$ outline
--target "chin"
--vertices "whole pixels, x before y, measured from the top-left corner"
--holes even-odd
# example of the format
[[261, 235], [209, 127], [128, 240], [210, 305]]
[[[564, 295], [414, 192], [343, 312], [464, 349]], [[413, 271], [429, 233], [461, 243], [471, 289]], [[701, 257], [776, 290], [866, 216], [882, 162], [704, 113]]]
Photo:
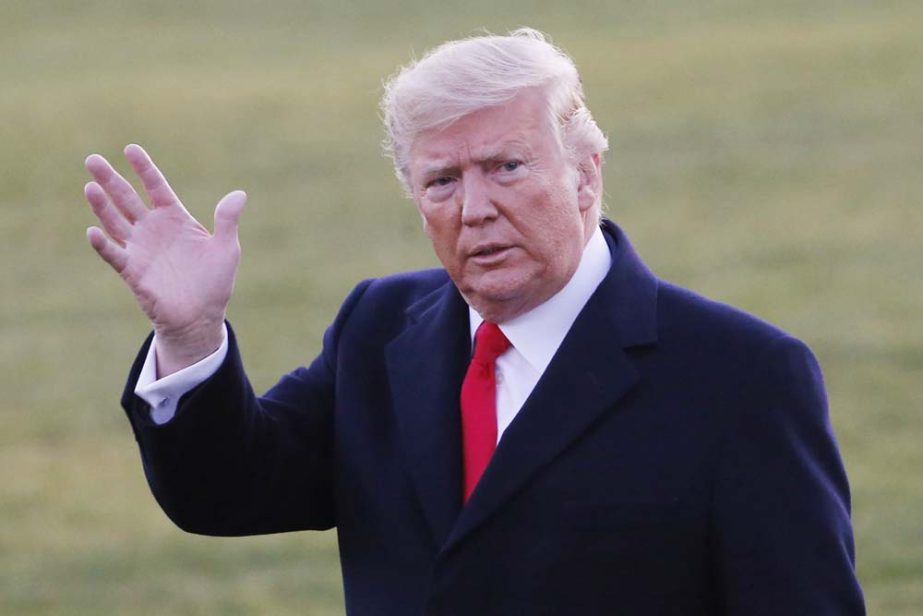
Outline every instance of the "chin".
[[530, 305], [529, 296], [525, 289], [517, 286], [498, 287], [492, 286], [488, 287], [475, 287], [470, 292], [462, 293], [468, 303], [486, 320], [498, 323], [510, 320], [536, 306]]

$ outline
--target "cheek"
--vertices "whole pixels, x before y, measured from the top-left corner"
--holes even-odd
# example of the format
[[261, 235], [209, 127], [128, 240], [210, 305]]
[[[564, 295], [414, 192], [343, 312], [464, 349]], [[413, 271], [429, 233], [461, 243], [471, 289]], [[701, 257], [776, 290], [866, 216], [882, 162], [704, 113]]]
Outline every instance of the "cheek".
[[550, 190], [540, 195], [533, 203], [539, 203], [544, 204], [539, 208], [532, 208], [531, 214], [528, 219], [523, 221], [529, 228], [531, 237], [538, 243], [542, 252], [556, 252], [560, 247], [568, 244], [575, 233], [583, 234], [580, 230], [582, 225], [579, 210], [576, 203], [575, 195], [570, 193], [561, 186], [554, 190]]
[[434, 251], [440, 259], [448, 266], [445, 261], [453, 255], [458, 238], [458, 226], [454, 221], [450, 213], [445, 210], [421, 210], [424, 231], [432, 243]]
[[540, 260], [552, 271], [572, 269], [574, 259], [578, 260], [585, 243], [584, 238], [585, 232], [583, 219], [576, 200], [576, 191], [569, 191], [562, 188], [549, 195], [548, 207], [541, 216], [533, 219], [532, 233], [533, 245]]
[[446, 227], [446, 218], [444, 212], [439, 209], [441, 208], [433, 207], [425, 204], [417, 207], [420, 215], [425, 233], [430, 239], [434, 239], [445, 233]]
[[432, 237], [431, 231], [431, 227], [428, 219], [421, 208], [418, 207], [417, 209], [422, 225], [424, 232], [428, 237]]

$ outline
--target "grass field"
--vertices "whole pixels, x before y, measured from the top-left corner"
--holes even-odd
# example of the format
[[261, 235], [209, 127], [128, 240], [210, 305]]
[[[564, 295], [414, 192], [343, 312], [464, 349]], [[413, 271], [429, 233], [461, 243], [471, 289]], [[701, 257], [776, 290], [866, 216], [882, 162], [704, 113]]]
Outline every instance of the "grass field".
[[387, 9], [374, 2], [82, 2], [6, 0], [0, 7], [0, 475], [0, 613], [265, 613], [340, 614], [342, 597], [334, 534], [304, 534], [244, 539], [215, 539], [186, 535], [169, 524], [148, 493], [129, 428], [117, 404], [123, 380], [147, 326], [126, 290], [86, 244], [83, 231], [93, 220], [82, 199], [83, 157], [95, 150], [115, 160], [124, 143], [143, 143], [159, 161], [191, 211], [209, 223], [216, 198], [237, 187], [251, 195], [241, 231], [244, 256], [231, 312], [253, 383], [263, 388], [317, 352], [320, 336], [346, 292], [361, 278], [435, 263], [411, 205], [405, 201], [380, 150], [377, 104], [382, 79], [410, 57], [447, 38], [527, 24], [545, 30], [577, 59], [594, 113], [613, 144], [605, 171], [608, 209], [659, 275], [764, 316], [808, 341], [826, 370], [833, 420], [852, 482], [859, 572], [873, 615], [923, 615], [923, 242], [923, 5], [918, 1], [717, 1], [470, 2], [446, 7], [410, 0]]

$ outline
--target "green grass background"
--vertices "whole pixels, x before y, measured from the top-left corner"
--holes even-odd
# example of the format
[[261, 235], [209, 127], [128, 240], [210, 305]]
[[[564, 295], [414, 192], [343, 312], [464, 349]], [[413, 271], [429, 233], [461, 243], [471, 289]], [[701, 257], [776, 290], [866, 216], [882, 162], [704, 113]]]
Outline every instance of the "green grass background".
[[192, 212], [210, 224], [213, 203], [228, 190], [244, 187], [250, 196], [241, 231], [244, 254], [231, 314], [253, 382], [261, 389], [317, 352], [320, 336], [346, 292], [361, 278], [435, 263], [411, 204], [405, 201], [381, 154], [377, 105], [382, 79], [412, 55], [481, 27], [500, 32], [524, 24], [543, 29], [574, 56], [581, 69], [591, 108], [613, 144], [605, 170], [607, 207], [659, 275], [764, 316], [803, 338], [815, 349], [827, 374], [833, 422], [852, 482], [859, 572], [872, 614], [923, 614], [923, 284], [923, 5], [917, 0], [718, 1], [434, 2], [131, 2], [6, 0], [0, 7], [0, 558], [0, 613], [343, 613], [335, 535], [304, 533], [262, 538], [218, 539], [186, 535], [168, 523], [147, 491], [130, 430], [117, 404], [123, 378], [148, 327], [124, 287], [88, 247], [82, 231], [93, 219], [82, 199], [83, 158], [94, 150], [120, 162], [121, 146], [139, 141], [153, 153]]

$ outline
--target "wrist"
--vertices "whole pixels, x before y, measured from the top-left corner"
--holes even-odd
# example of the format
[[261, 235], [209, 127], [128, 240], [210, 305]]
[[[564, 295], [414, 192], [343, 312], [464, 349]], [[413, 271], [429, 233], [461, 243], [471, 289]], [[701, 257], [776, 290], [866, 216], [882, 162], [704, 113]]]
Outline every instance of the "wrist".
[[155, 327], [157, 378], [161, 378], [195, 364], [218, 350], [223, 342], [225, 334], [224, 323], [223, 319], [216, 322], [201, 324], [179, 330], [168, 330]]

